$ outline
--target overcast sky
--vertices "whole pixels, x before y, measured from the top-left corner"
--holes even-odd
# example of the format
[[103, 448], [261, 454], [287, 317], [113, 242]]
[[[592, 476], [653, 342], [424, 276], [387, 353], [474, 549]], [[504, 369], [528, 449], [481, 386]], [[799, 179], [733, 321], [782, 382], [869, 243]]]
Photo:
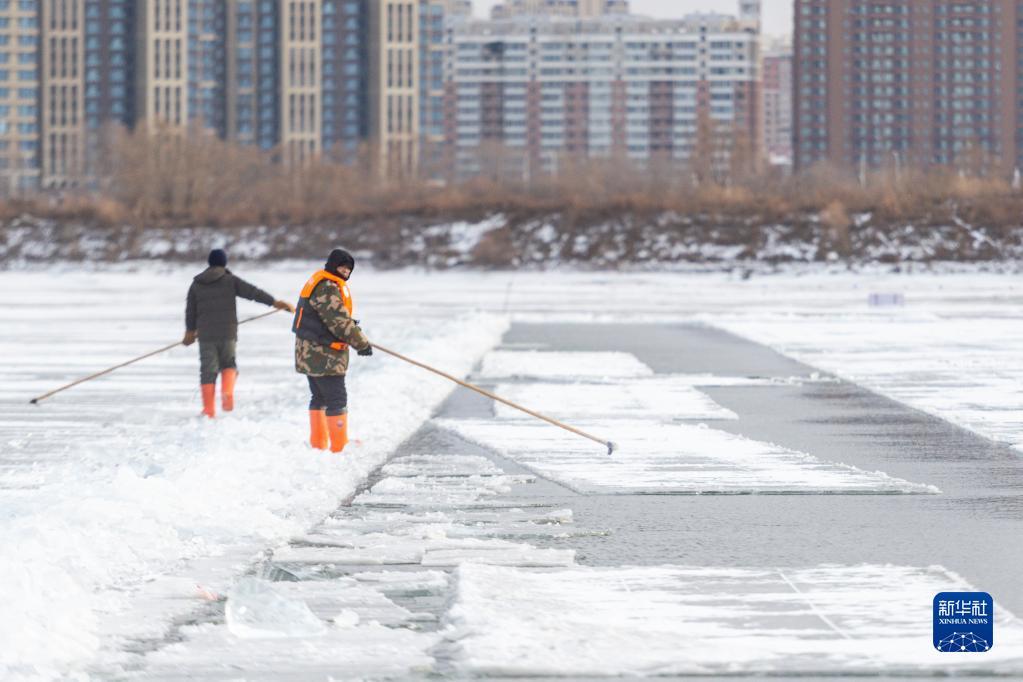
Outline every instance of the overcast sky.
[[[737, 13], [738, 0], [631, 0], [631, 6], [634, 13], [667, 18], [676, 18], [695, 11], [712, 11]], [[773, 35], [787, 35], [791, 33], [793, 0], [763, 0], [764, 32]], [[476, 15], [488, 16], [490, 8], [499, 0], [473, 0], [476, 7]]]

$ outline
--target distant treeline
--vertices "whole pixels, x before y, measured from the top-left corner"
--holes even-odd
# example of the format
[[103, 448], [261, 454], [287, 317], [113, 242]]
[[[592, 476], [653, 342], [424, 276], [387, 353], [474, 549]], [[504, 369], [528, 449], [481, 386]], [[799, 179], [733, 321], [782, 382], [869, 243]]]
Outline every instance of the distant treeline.
[[301, 167], [284, 167], [271, 154], [211, 137], [139, 130], [113, 132], [99, 164], [101, 182], [93, 189], [8, 198], [0, 203], [0, 221], [22, 214], [99, 225], [133, 225], [138, 227], [289, 225], [317, 224], [371, 217], [420, 215], [430, 219], [452, 219], [501, 212], [507, 215], [560, 213], [599, 216], [673, 213], [755, 218], [758, 223], [783, 222], [790, 216], [816, 213], [840, 244], [858, 214], [871, 213], [878, 222], [918, 221], [922, 225], [961, 219], [974, 226], [1011, 229], [1023, 220], [1023, 194], [1008, 180], [982, 171], [880, 169], [863, 176], [820, 166], [790, 177], [744, 163], [721, 175], [654, 162], [641, 167], [624, 159], [564, 159], [557, 174], [534, 177], [529, 182], [492, 172], [461, 183], [422, 179], [384, 180], [367, 163], [344, 165], [325, 161]]

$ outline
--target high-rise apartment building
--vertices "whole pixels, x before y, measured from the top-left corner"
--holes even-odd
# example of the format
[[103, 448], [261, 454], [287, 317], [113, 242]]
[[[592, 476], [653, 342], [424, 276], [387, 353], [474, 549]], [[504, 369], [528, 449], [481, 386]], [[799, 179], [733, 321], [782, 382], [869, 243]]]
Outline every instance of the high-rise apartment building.
[[39, 3], [33, 0], [29, 2], [8, 2], [0, 4], [0, 84], [0, 192], [12, 194], [36, 186], [39, 180], [40, 131], [39, 126], [39, 89], [40, 83], [39, 60]]
[[280, 124], [280, 141], [283, 162], [290, 164], [301, 164], [311, 161], [320, 154], [322, 139], [321, 125], [323, 104], [322, 93], [322, 0], [288, 0], [280, 4], [279, 73], [280, 88], [278, 100]]
[[739, 19], [748, 25], [753, 25], [759, 32], [761, 21], [761, 0], [740, 0], [739, 5]]
[[368, 3], [351, 0], [323, 0], [323, 98], [322, 145], [325, 156], [333, 161], [348, 163], [357, 160], [360, 148], [368, 137], [368, 46], [366, 37], [368, 29]]
[[187, 57], [188, 73], [188, 108], [190, 125], [197, 129], [223, 137], [226, 133], [226, 118], [225, 95], [227, 68], [226, 62], [227, 4], [224, 0], [189, 0], [188, 17], [188, 53]]
[[741, 145], [751, 160], [756, 154], [758, 119], [758, 34], [755, 26], [736, 17], [704, 13], [673, 22], [614, 15], [585, 20], [528, 16], [486, 21], [471, 21], [450, 27], [450, 37], [447, 133], [457, 175], [508, 173], [527, 176], [555, 171], [563, 158], [627, 158], [642, 165], [654, 161], [680, 166], [700, 163], [720, 168], [730, 163]]
[[506, 0], [492, 7], [491, 18], [496, 19], [501, 19], [519, 16], [554, 16], [584, 18], [593, 18], [610, 14], [629, 14], [629, 0]]
[[771, 165], [791, 167], [792, 162], [793, 105], [792, 54], [791, 47], [782, 43], [767, 46], [763, 53], [761, 70], [762, 116], [762, 134], [764, 156]]
[[273, 148], [277, 139], [277, 122], [276, 91], [277, 65], [274, 56], [277, 42], [276, 27], [276, 8], [272, 5], [266, 6], [253, 0], [227, 0], [225, 9], [224, 92], [224, 138], [246, 145], [257, 145], [266, 149]]
[[84, 70], [85, 66], [85, 41], [82, 34], [85, 21], [84, 1], [58, 2], [54, 0], [43, 0], [39, 17], [45, 37], [40, 47], [41, 66], [40, 79], [40, 155], [49, 183], [56, 186], [66, 186], [74, 183], [84, 172], [86, 145]]
[[1020, 165], [1023, 110], [1020, 100], [1022, 12], [1015, 0], [796, 0], [794, 36], [795, 161], [803, 169], [821, 161], [848, 168], [893, 165], [955, 165], [978, 164], [1008, 173]]
[[470, 19], [472, 12], [471, 2], [467, 0], [420, 0], [420, 31], [419, 35], [420, 55], [420, 81], [419, 85], [420, 115], [420, 174], [427, 179], [439, 180], [443, 178], [450, 159], [445, 143], [445, 95], [447, 83], [444, 68], [451, 45], [447, 40], [446, 25]]
[[419, 0], [372, 0], [370, 4], [368, 23], [369, 81], [368, 86], [369, 142], [374, 151], [374, 160], [380, 175], [396, 177], [415, 174], [418, 170], [419, 154], [419, 79], [419, 46], [420, 16]]
[[[0, 67], [0, 89], [0, 95], [0, 128], [6, 136], [0, 143], [0, 166], [6, 163], [14, 187], [32, 187], [41, 179], [44, 187], [70, 187], [97, 173], [96, 163], [109, 125], [163, 127], [200, 132], [270, 151], [285, 163], [304, 163], [322, 155], [334, 161], [353, 162], [370, 135], [370, 15], [378, 0], [40, 0], [0, 1]], [[385, 39], [374, 58], [400, 62], [406, 76], [400, 84], [391, 83], [383, 101], [408, 112], [407, 102], [392, 100], [399, 93], [417, 105], [415, 67], [419, 22], [414, 0], [405, 0], [401, 10], [413, 27], [398, 34], [401, 42]], [[415, 129], [406, 115], [403, 129], [392, 128], [387, 144], [400, 151], [398, 168], [414, 163], [417, 144], [409, 144]], [[447, 0], [451, 6], [463, 6], [464, 0]], [[36, 75], [36, 53], [43, 71]]]
[[188, 57], [189, 49], [188, 20], [189, 0], [138, 0], [136, 4], [136, 86], [135, 91], [137, 123], [152, 127], [161, 126], [184, 129], [189, 120], [189, 81]]
[[[101, 146], [104, 129], [112, 125], [131, 126], [135, 120], [135, 19], [138, 3], [134, 0], [78, 0], [84, 6], [85, 18], [84, 27], [86, 160], [85, 173], [90, 174], [89, 162], [96, 156], [96, 150]], [[44, 176], [53, 184], [54, 174], [44, 160]], [[44, 118], [43, 127], [47, 125]]]

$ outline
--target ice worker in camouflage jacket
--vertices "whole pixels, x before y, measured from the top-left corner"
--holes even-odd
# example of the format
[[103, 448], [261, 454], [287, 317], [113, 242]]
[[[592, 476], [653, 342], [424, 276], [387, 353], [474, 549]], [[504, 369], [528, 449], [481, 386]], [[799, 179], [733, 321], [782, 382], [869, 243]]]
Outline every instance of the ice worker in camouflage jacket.
[[211, 418], [215, 416], [215, 392], [217, 375], [221, 376], [222, 406], [225, 412], [233, 410], [237, 368], [235, 355], [238, 323], [236, 305], [236, 297], [253, 300], [275, 308], [293, 312], [294, 308], [284, 301], [276, 300], [268, 293], [234, 275], [227, 268], [227, 254], [222, 249], [214, 249], [209, 253], [207, 269], [195, 277], [188, 291], [186, 307], [186, 332], [182, 342], [186, 347], [199, 340], [200, 376], [204, 414]]
[[345, 250], [335, 249], [331, 253], [323, 269], [312, 275], [301, 291], [293, 326], [296, 337], [295, 353], [296, 371], [307, 376], [312, 396], [309, 407], [310, 423], [310, 443], [315, 448], [323, 450], [329, 447], [332, 452], [341, 452], [348, 441], [347, 391], [344, 378], [349, 364], [349, 346], [354, 347], [360, 356], [372, 356], [371, 344], [353, 317], [353, 302], [347, 282], [351, 275], [355, 264], [353, 256]]

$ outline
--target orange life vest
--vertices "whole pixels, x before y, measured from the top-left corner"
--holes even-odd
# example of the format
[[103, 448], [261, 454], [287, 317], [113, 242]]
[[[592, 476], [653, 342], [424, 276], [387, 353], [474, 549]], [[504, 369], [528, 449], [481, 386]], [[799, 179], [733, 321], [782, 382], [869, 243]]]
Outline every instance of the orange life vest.
[[334, 281], [339, 287], [344, 307], [351, 317], [354, 313], [354, 306], [349, 288], [345, 280], [324, 270], [320, 270], [312, 275], [301, 291], [293, 324], [293, 331], [298, 337], [325, 345], [337, 351], [344, 351], [348, 346], [336, 337], [330, 330], [310, 303], [310, 299], [318, 286], [326, 280]]

